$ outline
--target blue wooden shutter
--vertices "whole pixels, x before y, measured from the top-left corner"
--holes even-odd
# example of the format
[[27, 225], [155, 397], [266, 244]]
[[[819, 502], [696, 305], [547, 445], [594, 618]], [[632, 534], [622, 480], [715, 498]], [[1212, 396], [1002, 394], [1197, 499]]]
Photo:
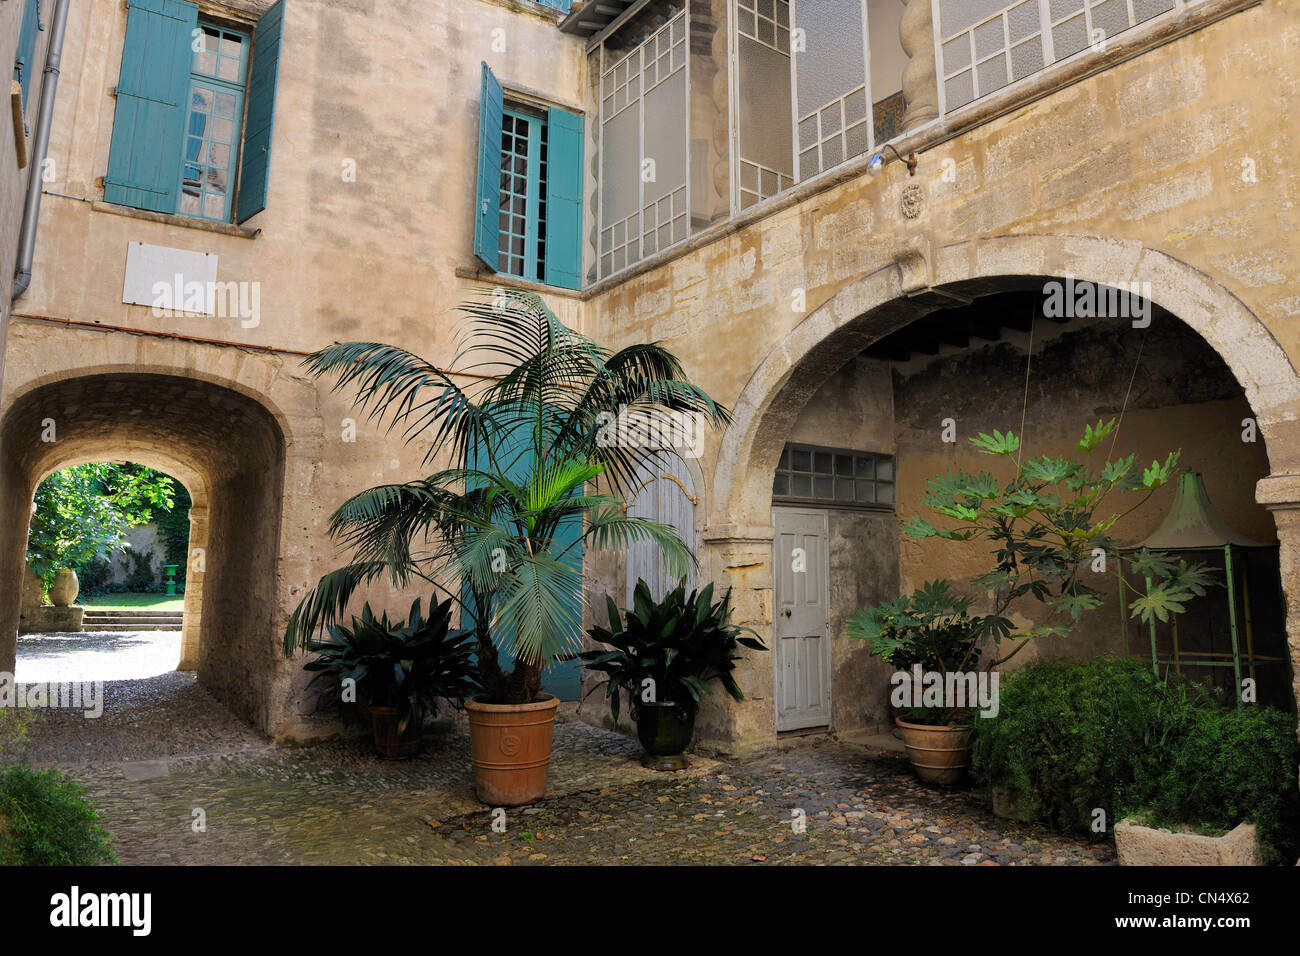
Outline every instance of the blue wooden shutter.
[[546, 284], [569, 289], [579, 289], [581, 284], [583, 208], [582, 203], [583, 180], [584, 122], [582, 117], [564, 110], [551, 108], [548, 115], [548, 196], [545, 277]]
[[483, 61], [480, 104], [477, 181], [473, 251], [476, 256], [493, 271], [497, 270], [499, 234], [502, 140], [504, 101], [503, 89], [487, 64]]
[[41, 0], [26, 0], [24, 15], [21, 23], [14, 70], [14, 78], [20, 82], [22, 104], [25, 112], [32, 78], [35, 71], [35, 58], [39, 31], [45, 27], [40, 22]]
[[192, 56], [193, 31], [197, 28], [197, 5], [183, 0], [129, 0], [127, 26], [118, 84], [109, 161], [104, 181], [106, 202], [169, 213], [176, 212], [182, 169], [183, 145]]
[[260, 17], [254, 32], [253, 54], [248, 83], [248, 96], [235, 221], [242, 223], [264, 209], [266, 205], [282, 32], [284, 0], [279, 0]]

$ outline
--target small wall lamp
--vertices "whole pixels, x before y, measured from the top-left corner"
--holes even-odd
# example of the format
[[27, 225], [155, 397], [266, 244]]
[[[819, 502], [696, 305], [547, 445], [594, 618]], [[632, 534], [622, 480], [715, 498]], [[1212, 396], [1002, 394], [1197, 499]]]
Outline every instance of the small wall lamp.
[[905, 163], [911, 176], [915, 176], [918, 162], [915, 152], [910, 152], [905, 159], [892, 144], [885, 144], [882, 148], [873, 154], [869, 161], [867, 170], [870, 175], [877, 176], [882, 171], [886, 161], [885, 150], [891, 150], [897, 158]]

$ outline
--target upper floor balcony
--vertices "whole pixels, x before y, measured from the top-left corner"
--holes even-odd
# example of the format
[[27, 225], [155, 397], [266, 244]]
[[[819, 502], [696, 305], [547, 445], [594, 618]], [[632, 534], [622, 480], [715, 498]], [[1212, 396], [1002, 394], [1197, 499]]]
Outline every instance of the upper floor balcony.
[[716, 227], [756, 218], [849, 176], [878, 172], [888, 160], [928, 148], [1062, 87], [1252, 4], [1241, 0], [734, 0], [575, 0], [559, 28], [586, 41], [587, 58], [586, 176], [583, 285], [587, 287], [638, 272]]

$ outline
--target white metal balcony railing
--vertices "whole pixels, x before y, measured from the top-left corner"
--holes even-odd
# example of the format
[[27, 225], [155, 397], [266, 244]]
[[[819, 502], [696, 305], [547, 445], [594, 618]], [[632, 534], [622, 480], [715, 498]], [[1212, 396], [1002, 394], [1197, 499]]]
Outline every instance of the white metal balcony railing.
[[1088, 50], [1100, 52], [1107, 41], [1120, 33], [1177, 7], [1175, 0], [1020, 0], [1011, 4], [1001, 0], [932, 0], [943, 112], [951, 112], [1067, 58]]

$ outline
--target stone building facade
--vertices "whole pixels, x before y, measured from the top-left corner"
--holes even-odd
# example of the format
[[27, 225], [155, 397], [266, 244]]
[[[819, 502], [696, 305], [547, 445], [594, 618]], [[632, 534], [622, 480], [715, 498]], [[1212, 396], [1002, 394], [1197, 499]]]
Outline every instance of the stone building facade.
[[[209, 218], [122, 203], [118, 118], [132, 8], [181, 0], [83, 0], [69, 10], [31, 285], [11, 308], [0, 407], [0, 579], [0, 671], [12, 663], [25, 524], [34, 487], [49, 471], [85, 460], [135, 459], [181, 478], [193, 496], [192, 544], [204, 557], [186, 592], [186, 666], [245, 719], [281, 737], [313, 731], [298, 665], [279, 656], [280, 633], [299, 597], [338, 557], [324, 532], [332, 506], [364, 485], [417, 476], [425, 448], [399, 444], [302, 371], [303, 355], [335, 340], [394, 342], [439, 363], [453, 354], [456, 302], [497, 284], [537, 289], [563, 320], [611, 346], [656, 339], [678, 354], [692, 378], [734, 413], [679, 469], [702, 579], [733, 587], [738, 619], [766, 636], [776, 653], [748, 656], [739, 673], [750, 700], [709, 706], [700, 725], [703, 742], [731, 751], [767, 746], [784, 730], [868, 728], [884, 720], [884, 668], [843, 636], [843, 620], [860, 606], [975, 562], [900, 538], [897, 525], [935, 470], [981, 464], [960, 447], [975, 431], [1024, 427], [1032, 451], [1065, 451], [1085, 422], [1125, 410], [1124, 445], [1147, 460], [1179, 446], [1227, 518], [1254, 537], [1279, 541], [1292, 679], [1299, 666], [1300, 353], [1295, 146], [1300, 10], [1283, 0], [935, 2], [878, 0], [794, 7], [772, 0], [534, 3], [529, 0], [430, 0], [401, 6], [302, 0], [198, 0], [198, 22], [252, 40], [248, 79], [265, 72], [266, 17], [279, 17], [273, 127], [257, 144], [267, 157], [260, 173], [245, 170], [228, 216]], [[537, 243], [561, 241], [534, 228], [540, 179], [518, 144], [492, 162], [523, 162], [531, 177], [515, 196], [483, 188], [482, 128], [548, 129], [555, 158], [569, 117], [578, 117], [580, 170], [549, 170], [552, 207], [581, 210], [578, 282]], [[130, 292], [141, 268], [212, 268], [216, 282], [256, 284], [258, 307], [163, 314]], [[1025, 296], [1065, 279], [1139, 290], [1153, 317], [1147, 331], [1103, 315], [1056, 323], [1026, 313]], [[787, 654], [779, 544], [784, 521], [825, 550], [816, 633]], [[857, 456], [874, 477], [851, 508], [775, 491], [774, 479], [799, 449]], [[592, 608], [626, 596], [628, 558], [589, 552], [584, 569]], [[1116, 651], [1113, 626], [1097, 624], [1050, 653]], [[1158, 524], [1171, 500], [1162, 494], [1135, 515], [1125, 536], [1137, 541]], [[263, 209], [239, 209], [260, 174], [266, 182]], [[532, 204], [518, 236], [506, 221], [515, 200]], [[503, 222], [484, 247], [484, 198]], [[266, 108], [250, 84], [242, 116]], [[952, 419], [961, 442], [942, 441], [943, 420]], [[847, 32], [863, 41], [836, 48], [829, 37]], [[1258, 441], [1242, 442], [1243, 420], [1257, 424]]]

